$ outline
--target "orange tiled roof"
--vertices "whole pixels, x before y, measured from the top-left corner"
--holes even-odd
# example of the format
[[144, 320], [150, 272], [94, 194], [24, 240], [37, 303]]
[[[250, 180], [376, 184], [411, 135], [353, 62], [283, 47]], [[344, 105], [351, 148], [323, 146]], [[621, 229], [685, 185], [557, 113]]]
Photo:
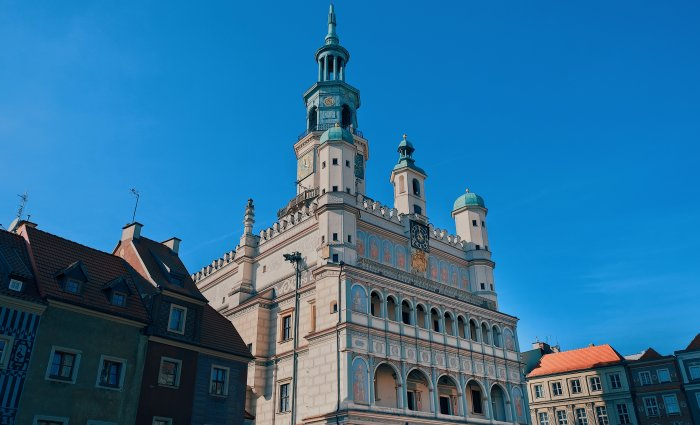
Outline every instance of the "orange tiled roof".
[[588, 347], [579, 349], [550, 354], [543, 356], [535, 369], [528, 374], [527, 377], [532, 377], [552, 374], [593, 368], [621, 363], [623, 359], [610, 345], [606, 344], [605, 345]]

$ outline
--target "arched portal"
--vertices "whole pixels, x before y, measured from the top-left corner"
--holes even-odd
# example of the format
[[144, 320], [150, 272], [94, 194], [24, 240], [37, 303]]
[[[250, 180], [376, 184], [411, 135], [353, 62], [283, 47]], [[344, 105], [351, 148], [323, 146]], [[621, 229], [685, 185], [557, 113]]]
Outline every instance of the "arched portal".
[[374, 403], [379, 406], [398, 408], [398, 392], [399, 384], [396, 372], [392, 367], [385, 363], [381, 363], [375, 370], [374, 379]]
[[453, 378], [447, 376], [443, 376], [438, 379], [437, 383], [439, 402], [439, 410], [441, 414], [450, 415], [460, 415], [459, 402], [459, 394], [457, 385]]
[[503, 391], [499, 385], [494, 385], [491, 389], [491, 399], [493, 415], [494, 419], [498, 421], [506, 421], [505, 395]]
[[431, 412], [429, 396], [430, 398], [429, 383], [427, 376], [422, 372], [414, 368], [408, 375], [406, 380], [407, 402], [407, 408], [410, 410], [426, 412]]
[[485, 417], [486, 415], [485, 407], [483, 401], [484, 394], [481, 386], [474, 380], [470, 380], [466, 386], [466, 396], [467, 402], [469, 406], [469, 414]]

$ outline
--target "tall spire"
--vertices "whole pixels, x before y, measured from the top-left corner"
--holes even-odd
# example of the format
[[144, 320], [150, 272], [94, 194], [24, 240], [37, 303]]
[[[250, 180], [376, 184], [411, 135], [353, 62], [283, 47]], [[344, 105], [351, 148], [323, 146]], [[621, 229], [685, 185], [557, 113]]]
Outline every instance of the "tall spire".
[[249, 199], [246, 206], [244, 218], [244, 235], [252, 235], [253, 230], [253, 226], [255, 222], [255, 217], [253, 201], [252, 199]]
[[328, 33], [326, 36], [325, 41], [326, 45], [335, 44], [339, 44], [339, 40], [336, 33], [336, 19], [334, 11], [334, 7], [331, 2], [329, 9], [328, 22]]

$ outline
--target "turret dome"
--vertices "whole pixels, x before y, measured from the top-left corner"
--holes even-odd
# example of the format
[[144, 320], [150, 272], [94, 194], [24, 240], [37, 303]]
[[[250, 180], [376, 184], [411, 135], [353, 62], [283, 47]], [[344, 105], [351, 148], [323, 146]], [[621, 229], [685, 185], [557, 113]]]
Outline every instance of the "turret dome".
[[352, 135], [349, 130], [342, 128], [337, 124], [334, 126], [327, 130], [321, 135], [320, 139], [320, 143], [322, 144], [328, 141], [345, 141], [352, 144], [355, 142]]
[[479, 207], [486, 208], [485, 203], [483, 198], [475, 193], [470, 192], [467, 189], [467, 192], [456, 199], [453, 206], [453, 212], [464, 207]]

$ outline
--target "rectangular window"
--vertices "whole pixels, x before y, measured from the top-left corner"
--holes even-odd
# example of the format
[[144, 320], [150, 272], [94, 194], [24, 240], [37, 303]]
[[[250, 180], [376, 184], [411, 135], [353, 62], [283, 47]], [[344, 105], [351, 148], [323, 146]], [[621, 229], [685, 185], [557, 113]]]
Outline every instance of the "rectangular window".
[[482, 398], [481, 394], [482, 393], [478, 390], [471, 389], [472, 397], [472, 403], [473, 413], [479, 414], [483, 414]]
[[607, 410], [605, 406], [596, 406], [596, 411], [597, 425], [609, 425], [609, 421], [607, 413]]
[[349, 194], [351, 193], [351, 189], [348, 187], [346, 187], [346, 193]]
[[62, 349], [53, 349], [52, 352], [48, 370], [47, 378], [57, 380], [75, 382], [75, 378], [79, 361], [79, 354], [76, 352], [69, 351]]
[[659, 416], [659, 410], [657, 402], [656, 397], [652, 396], [653, 397], [645, 397], [643, 398], [646, 415], [652, 417]]
[[410, 390], [408, 391], [407, 392], [407, 408], [410, 410], [414, 411], [416, 410], [415, 405], [416, 407], [415, 400], [415, 392]]
[[286, 412], [290, 411], [289, 394], [289, 383], [285, 383], [280, 385], [279, 392], [279, 412]]
[[210, 394], [220, 396], [226, 396], [228, 393], [228, 377], [229, 369], [227, 368], [216, 366], [212, 366], [211, 372], [210, 389]]
[[482, 220], [481, 222], [481, 226], [484, 227], [486, 227], [485, 223], [486, 222]]
[[558, 410], [557, 412], [556, 410], [557, 424], [560, 425], [567, 425], [568, 421], [567, 419], [567, 415], [566, 411], [562, 410]]
[[672, 415], [681, 413], [679, 405], [677, 398], [675, 394], [671, 394], [669, 395], [664, 395], [663, 400], [667, 415]]
[[334, 241], [338, 241], [338, 233], [333, 233], [332, 236], [332, 240]]
[[15, 279], [10, 279], [9, 286], [8, 286], [10, 290], [18, 292], [21, 292], [23, 285], [24, 284], [20, 281]]
[[67, 292], [75, 294], [78, 294], [80, 290], [80, 284], [81, 283], [76, 280], [72, 279], [68, 279], [65, 283], [64, 289]]
[[338, 190], [338, 186], [336, 185], [337, 186], [332, 186], [332, 190], [333, 192], [337, 192]]
[[287, 315], [282, 318], [282, 341], [286, 341], [291, 339], [291, 315]]
[[348, 235], [347, 238], [348, 243], [352, 243], [352, 235]]
[[12, 344], [12, 338], [8, 336], [0, 336], [0, 368], [4, 368], [9, 360], [10, 352]]
[[118, 359], [102, 356], [98, 376], [97, 386], [116, 389], [122, 388], [123, 382], [123, 377], [125, 361], [121, 359]]
[[181, 367], [182, 361], [170, 358], [162, 357], [161, 359], [159, 375], [158, 380], [158, 384], [164, 386], [175, 387], [179, 386]]
[[612, 389], [618, 389], [622, 388], [620, 377], [619, 373], [616, 373], [609, 375], [610, 384]]
[[338, 160], [337, 158], [333, 158], [332, 160], [332, 164], [334, 165], [338, 165]]
[[326, 167], [326, 163], [324, 160], [322, 163], [322, 169], [325, 169]]
[[114, 292], [112, 295], [112, 304], [116, 306], [125, 306], [126, 302], [126, 296], [124, 293], [118, 292]]
[[575, 409], [576, 419], [576, 424], [579, 425], [588, 425], [588, 421], [585, 408], [577, 408]]
[[590, 391], [600, 391], [602, 388], [600, 378], [596, 376], [592, 377], [590, 377], [589, 380]]
[[657, 375], [659, 383], [671, 382], [671, 379], [670, 374], [668, 369], [661, 369], [657, 370]]
[[440, 409], [440, 413], [443, 414], [447, 415], [451, 415], [451, 411], [450, 406], [451, 406], [450, 397], [448, 396], [440, 396], [439, 399]]
[[618, 420], [619, 424], [623, 425], [631, 423], [628, 409], [626, 404], [618, 404], [616, 405], [618, 416]]
[[542, 385], [534, 385], [534, 392], [535, 398], [542, 398], [543, 396], [543, 389]]
[[574, 395], [575, 394], [581, 393], [581, 387], [580, 380], [578, 379], [573, 379], [571, 382], [571, 391]]
[[552, 391], [552, 395], [555, 396], [561, 396], [562, 394], [562, 390], [561, 383], [559, 382], [553, 382], [551, 385]]
[[172, 425], [172, 419], [170, 418], [158, 417], [154, 417], [152, 423], [152, 425]]
[[472, 224], [474, 227], [478, 227], [477, 220], [472, 220]]
[[646, 371], [643, 371], [639, 373], [640, 384], [643, 385], [651, 385], [652, 381], [650, 372]]
[[476, 250], [480, 250], [481, 248], [482, 247], [478, 244], [476, 244], [475, 247]]
[[549, 418], [547, 413], [545, 412], [540, 412], [538, 413], [539, 425], [549, 425]]
[[346, 167], [350, 167], [350, 162], [351, 161], [347, 160], [345, 162]]
[[332, 261], [333, 263], [337, 263], [339, 262], [339, 258], [338, 254], [332, 254]]
[[690, 375], [690, 379], [692, 380], [696, 380], [700, 379], [700, 365], [694, 365], [689, 367]]
[[177, 333], [184, 334], [187, 311], [185, 307], [178, 306], [173, 304], [171, 306], [169, 319], [168, 324], [168, 331]]

